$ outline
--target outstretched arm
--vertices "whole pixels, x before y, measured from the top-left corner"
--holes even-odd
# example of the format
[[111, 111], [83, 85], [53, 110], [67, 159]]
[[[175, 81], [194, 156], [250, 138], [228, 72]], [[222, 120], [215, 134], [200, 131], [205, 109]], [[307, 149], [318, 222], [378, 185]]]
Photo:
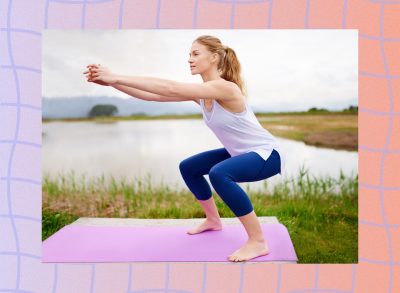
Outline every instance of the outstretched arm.
[[228, 82], [222, 79], [205, 82], [201, 84], [193, 83], [188, 83], [178, 82], [170, 80], [152, 77], [134, 76], [130, 76], [114, 74], [107, 70], [103, 70], [103, 66], [92, 68], [92, 80], [106, 82], [113, 86], [121, 85], [131, 87], [139, 90], [156, 94], [165, 97], [173, 97], [181, 100], [196, 99], [214, 99], [229, 100], [236, 99], [241, 93], [237, 85], [231, 82]]
[[[111, 86], [118, 90], [136, 98], [148, 101], [166, 102], [173, 101], [193, 101], [199, 104], [198, 100], [191, 98], [184, 99], [177, 97], [169, 97], [163, 96], [149, 92], [144, 91], [131, 87], [123, 85], [113, 84], [109, 84], [109, 83], [99, 79], [95, 80], [93, 78], [93, 68], [97, 67], [97, 65], [87, 65], [88, 70], [82, 73], [87, 74], [88, 81], [99, 84], [105, 86]], [[103, 67], [105, 72], [110, 72], [107, 68]]]
[[198, 102], [194, 99], [190, 99], [192, 98], [183, 99], [178, 97], [169, 97], [163, 96], [149, 92], [144, 91], [133, 88], [128, 86], [122, 85], [113, 84], [111, 86], [118, 90], [123, 92], [131, 96], [139, 99], [149, 101], [164, 102], [168, 102], [177, 101], [175, 102], [184, 101], [193, 101]]
[[166, 97], [172, 97], [183, 100], [187, 100], [189, 96], [192, 99], [213, 99], [230, 100], [236, 98], [239, 92], [236, 84], [219, 80], [214, 80], [199, 84], [195, 83], [184, 83], [160, 78], [136, 76], [115, 75], [115, 82], [111, 85], [123, 85], [160, 95]]

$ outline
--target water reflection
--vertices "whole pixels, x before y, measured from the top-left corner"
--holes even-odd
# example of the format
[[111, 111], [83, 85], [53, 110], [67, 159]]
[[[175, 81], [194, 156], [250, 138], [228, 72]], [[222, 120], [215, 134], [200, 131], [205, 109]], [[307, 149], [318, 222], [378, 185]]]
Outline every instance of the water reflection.
[[[60, 173], [69, 173], [72, 169], [79, 176], [86, 173], [86, 177], [98, 177], [104, 174], [107, 178], [110, 174], [115, 178], [125, 178], [130, 180], [151, 174], [152, 182], [156, 184], [162, 182], [175, 186], [187, 188], [179, 172], [179, 164], [183, 159], [203, 151], [221, 147], [220, 143], [211, 131], [201, 120], [154, 120], [152, 121], [121, 121], [113, 123], [75, 122], [55, 122], [43, 124], [43, 131], [42, 168], [44, 174], [48, 174], [54, 178]], [[338, 177], [341, 169], [347, 175], [358, 173], [358, 153], [356, 152], [308, 146], [301, 142], [279, 138], [286, 155], [286, 167], [283, 177], [297, 176], [302, 165], [309, 170], [309, 175], [320, 176], [331, 176]], [[263, 186], [263, 181], [250, 183], [239, 183], [243, 187], [254, 189]], [[267, 180], [269, 187], [283, 180], [281, 175], [277, 175]]]

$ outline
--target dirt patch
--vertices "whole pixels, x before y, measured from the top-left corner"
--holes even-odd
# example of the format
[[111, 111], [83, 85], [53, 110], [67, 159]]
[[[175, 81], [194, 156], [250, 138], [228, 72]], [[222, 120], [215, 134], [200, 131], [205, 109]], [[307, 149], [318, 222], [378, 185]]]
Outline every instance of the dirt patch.
[[358, 132], [317, 132], [315, 133], [309, 134], [304, 137], [304, 142], [309, 145], [328, 147], [330, 148], [347, 150], [354, 151], [358, 150]]

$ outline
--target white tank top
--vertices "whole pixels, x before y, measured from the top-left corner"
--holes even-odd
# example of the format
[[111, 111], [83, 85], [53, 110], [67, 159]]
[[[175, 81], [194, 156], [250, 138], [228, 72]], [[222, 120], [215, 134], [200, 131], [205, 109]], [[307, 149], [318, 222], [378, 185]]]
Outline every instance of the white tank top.
[[240, 113], [232, 113], [221, 106], [216, 100], [212, 99], [212, 108], [210, 112], [205, 108], [204, 99], [199, 99], [203, 114], [203, 120], [216, 136], [232, 157], [252, 151], [257, 153], [266, 161], [274, 149], [278, 152], [281, 158], [281, 176], [283, 172], [285, 164], [285, 155], [282, 151], [279, 143], [275, 137], [268, 131], [262, 127], [247, 102], [245, 100], [245, 110]]

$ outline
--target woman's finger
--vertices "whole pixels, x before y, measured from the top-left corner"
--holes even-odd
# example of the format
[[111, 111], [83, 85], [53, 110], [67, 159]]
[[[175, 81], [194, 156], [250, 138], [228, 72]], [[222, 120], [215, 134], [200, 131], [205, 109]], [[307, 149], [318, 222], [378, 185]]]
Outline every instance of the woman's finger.
[[90, 72], [94, 69], [97, 68], [90, 65], [89, 65], [85, 67], [87, 67], [87, 70], [83, 73], [86, 73]]

